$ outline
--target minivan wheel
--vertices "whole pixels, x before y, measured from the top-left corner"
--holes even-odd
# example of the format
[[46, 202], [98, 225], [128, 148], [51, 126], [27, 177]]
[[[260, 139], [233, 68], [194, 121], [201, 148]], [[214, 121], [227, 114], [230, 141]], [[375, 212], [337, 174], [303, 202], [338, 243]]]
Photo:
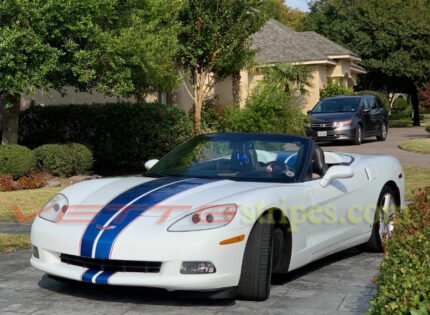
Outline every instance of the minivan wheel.
[[358, 125], [356, 129], [354, 141], [353, 139], [353, 142], [355, 145], [360, 145], [362, 143], [363, 137], [363, 131], [361, 125]]
[[379, 135], [376, 137], [378, 141], [385, 141], [387, 137], [388, 132], [388, 128], [386, 123], [384, 121], [381, 125], [380, 135]]

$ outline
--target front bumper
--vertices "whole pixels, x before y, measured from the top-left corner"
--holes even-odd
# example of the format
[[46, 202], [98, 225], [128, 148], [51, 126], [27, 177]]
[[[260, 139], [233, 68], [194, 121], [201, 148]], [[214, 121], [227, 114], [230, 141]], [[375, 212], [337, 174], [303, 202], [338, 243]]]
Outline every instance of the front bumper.
[[[129, 232], [131, 238], [121, 240], [115, 248], [115, 254], [112, 260], [141, 261], [158, 261], [162, 263], [159, 273], [133, 272], [113, 272], [103, 284], [116, 285], [151, 287], [172, 290], [201, 291], [214, 290], [237, 286], [239, 281], [245, 244], [249, 231], [231, 230], [226, 227], [209, 231], [176, 233], [159, 231], [156, 235], [148, 228], [148, 232], [143, 233], [144, 229], [137, 223]], [[38, 248], [39, 258], [32, 256], [31, 261], [32, 266], [48, 274], [77, 281], [98, 283], [95, 278], [91, 281], [85, 280], [84, 274], [90, 269], [79, 266], [63, 263], [60, 258], [60, 254], [79, 255], [79, 243], [74, 250], [69, 246], [61, 244], [66, 244], [67, 232], [68, 227], [48, 222], [37, 218], [32, 229], [32, 244]], [[183, 261], [210, 261], [216, 266], [216, 272], [211, 274], [181, 274], [180, 269]], [[218, 245], [221, 240], [233, 237], [239, 234], [246, 234], [245, 241], [224, 246]], [[141, 231], [138, 239], [133, 235], [137, 229]], [[149, 226], [152, 220], [147, 220], [144, 224]]]
[[311, 137], [316, 140], [326, 141], [341, 140], [351, 140], [355, 139], [356, 132], [356, 128], [346, 127], [335, 129], [319, 129], [308, 127], [306, 127], [306, 133], [308, 137]]

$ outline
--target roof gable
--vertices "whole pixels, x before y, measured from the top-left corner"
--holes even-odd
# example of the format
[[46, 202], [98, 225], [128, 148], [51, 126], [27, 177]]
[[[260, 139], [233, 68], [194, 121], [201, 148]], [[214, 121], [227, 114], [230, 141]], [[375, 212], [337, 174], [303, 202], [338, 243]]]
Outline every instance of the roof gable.
[[315, 32], [297, 32], [277, 21], [270, 19], [262, 28], [259, 32], [255, 33], [252, 37], [252, 42], [253, 48], [258, 50], [256, 61], [261, 64], [266, 64], [284, 62], [307, 62], [328, 60], [333, 59], [337, 56], [349, 56], [355, 59], [360, 60], [359, 56], [355, 54], [346, 48], [341, 46], [321, 35]]

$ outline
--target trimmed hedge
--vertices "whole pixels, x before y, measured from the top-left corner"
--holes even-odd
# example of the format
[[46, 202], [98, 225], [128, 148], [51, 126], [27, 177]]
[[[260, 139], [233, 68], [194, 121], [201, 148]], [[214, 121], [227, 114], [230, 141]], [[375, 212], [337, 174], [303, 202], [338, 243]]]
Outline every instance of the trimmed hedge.
[[20, 143], [32, 148], [45, 144], [79, 142], [90, 148], [94, 154], [94, 168], [96, 172], [103, 175], [125, 174], [139, 173], [144, 171], [144, 162], [151, 158], [159, 158], [176, 146], [192, 136], [192, 124], [186, 112], [174, 107], [157, 104], [132, 104], [122, 103], [118, 104], [66, 105], [40, 107], [34, 106], [21, 113], [20, 120]]
[[30, 173], [36, 169], [36, 159], [34, 153], [29, 149], [23, 146], [17, 145], [0, 145], [0, 174], [12, 176], [15, 179]]
[[49, 173], [56, 176], [71, 176], [74, 172], [74, 157], [71, 150], [68, 146], [56, 144], [48, 144], [39, 147], [34, 150], [38, 163], [38, 167], [41, 171]]
[[394, 231], [392, 237], [384, 241], [385, 255], [381, 264], [380, 273], [377, 278], [377, 294], [374, 299], [370, 302], [371, 306], [369, 314], [430, 314], [430, 268], [430, 186], [416, 194], [414, 203], [396, 219]]
[[89, 172], [93, 167], [94, 159], [92, 151], [85, 146], [81, 144], [77, 143], [72, 143], [67, 145], [71, 152], [73, 160], [73, 174], [85, 174]]

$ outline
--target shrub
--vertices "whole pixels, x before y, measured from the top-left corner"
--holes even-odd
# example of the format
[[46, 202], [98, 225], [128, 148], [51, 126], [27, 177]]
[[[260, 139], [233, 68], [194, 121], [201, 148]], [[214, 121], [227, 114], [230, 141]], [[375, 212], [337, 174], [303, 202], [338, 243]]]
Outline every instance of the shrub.
[[430, 311], [430, 259], [430, 187], [416, 193], [415, 200], [413, 204], [400, 216], [396, 218], [395, 227], [392, 237], [384, 241], [385, 255], [381, 265], [380, 273], [377, 278], [377, 294], [371, 302], [370, 314], [428, 314]]
[[16, 145], [0, 145], [0, 174], [6, 175], [10, 175], [15, 178], [25, 175], [33, 171], [36, 167], [36, 160], [34, 155], [32, 151], [24, 146]]
[[21, 190], [28, 189], [37, 189], [43, 187], [46, 183], [46, 181], [45, 174], [41, 173], [33, 173], [29, 175], [19, 178], [15, 184], [15, 189]]
[[304, 134], [303, 120], [305, 116], [302, 114], [300, 106], [294, 104], [291, 97], [283, 88], [276, 84], [269, 82], [263, 82], [253, 90], [248, 100], [246, 105], [243, 109], [233, 106], [228, 108], [225, 116], [224, 125], [225, 131], [236, 132], [269, 132], [298, 134]]
[[426, 126], [425, 130], [429, 133], [430, 133], [430, 125]]
[[62, 145], [56, 144], [46, 144], [48, 145], [43, 145], [37, 148], [33, 151], [35, 154], [38, 162], [38, 166], [41, 171], [49, 173], [56, 176], [69, 176], [73, 174], [74, 170], [74, 157], [71, 150], [69, 146]]
[[94, 159], [92, 151], [85, 146], [81, 144], [76, 143], [75, 143], [68, 144], [69, 149], [70, 148], [73, 159], [73, 174], [85, 174], [89, 172], [92, 168], [93, 166]]
[[4, 192], [9, 191], [11, 191], [15, 189], [15, 184], [12, 176], [10, 175], [0, 175], [0, 191]]
[[143, 163], [150, 158], [159, 158], [176, 146], [192, 136], [192, 127], [191, 122], [186, 112], [175, 107], [156, 104], [124, 104], [65, 105], [57, 106], [34, 106], [21, 113], [20, 122], [20, 143], [25, 144], [32, 148], [49, 143], [69, 143], [73, 142], [82, 143], [92, 149], [94, 156], [94, 171], [103, 175], [109, 175], [129, 173], [138, 173], [144, 170]]
[[328, 78], [327, 84], [325, 86], [320, 92], [320, 98], [322, 99], [328, 97], [338, 96], [347, 95], [352, 95], [353, 91], [350, 89], [340, 84], [339, 82], [332, 78]]

